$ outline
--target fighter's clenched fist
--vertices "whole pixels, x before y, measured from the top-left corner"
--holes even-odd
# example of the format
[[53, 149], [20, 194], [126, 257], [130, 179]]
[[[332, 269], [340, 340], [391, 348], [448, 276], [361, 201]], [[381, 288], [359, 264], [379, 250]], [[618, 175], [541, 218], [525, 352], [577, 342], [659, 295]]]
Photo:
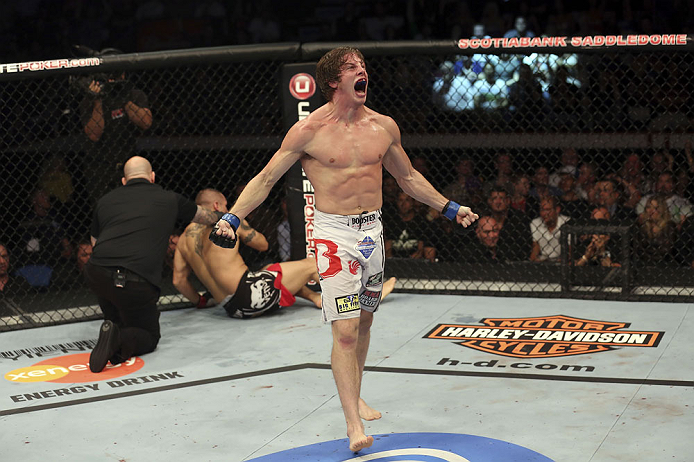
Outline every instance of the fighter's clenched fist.
[[215, 225], [210, 233], [209, 238], [214, 244], [224, 248], [231, 248], [235, 247], [237, 240], [236, 230], [237, 230], [240, 224], [240, 219], [235, 215], [231, 213], [225, 213]]
[[443, 215], [450, 220], [456, 219], [457, 223], [467, 227], [479, 218], [478, 215], [472, 212], [471, 208], [465, 206], [461, 206], [455, 202], [449, 200], [444, 207], [442, 211]]

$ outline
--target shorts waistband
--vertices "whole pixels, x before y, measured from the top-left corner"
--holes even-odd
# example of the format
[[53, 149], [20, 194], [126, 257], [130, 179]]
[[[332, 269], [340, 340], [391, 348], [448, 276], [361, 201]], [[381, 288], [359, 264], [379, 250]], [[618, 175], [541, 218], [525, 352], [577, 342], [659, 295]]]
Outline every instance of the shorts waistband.
[[342, 224], [354, 229], [367, 229], [371, 228], [381, 221], [381, 210], [379, 209], [375, 211], [367, 212], [362, 212], [361, 214], [345, 215], [333, 214], [322, 212], [316, 209], [315, 214], [317, 218], [333, 223]]

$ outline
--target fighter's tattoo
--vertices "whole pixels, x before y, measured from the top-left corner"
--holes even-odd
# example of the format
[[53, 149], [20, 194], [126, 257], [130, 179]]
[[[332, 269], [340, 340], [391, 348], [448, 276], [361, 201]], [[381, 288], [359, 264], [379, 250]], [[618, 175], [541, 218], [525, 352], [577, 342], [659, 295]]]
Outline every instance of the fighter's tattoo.
[[250, 230], [250, 232], [244, 237], [241, 240], [242, 243], [247, 244], [256, 236], [256, 232], [245, 220], [240, 223], [239, 228], [247, 231]]
[[198, 209], [192, 221], [199, 224], [208, 225], [212, 225], [216, 223], [219, 219], [218, 214], [211, 210], [202, 207], [198, 207]]
[[202, 231], [206, 226], [196, 223], [191, 223], [191, 225], [186, 229], [185, 234], [191, 237], [195, 243], [194, 248], [197, 255], [202, 256], [203, 244], [201, 237]]
[[244, 244], [248, 244], [249, 242], [253, 240], [253, 239], [256, 235], [257, 234], [255, 230], [253, 229], [250, 233], [245, 236], [242, 241]]

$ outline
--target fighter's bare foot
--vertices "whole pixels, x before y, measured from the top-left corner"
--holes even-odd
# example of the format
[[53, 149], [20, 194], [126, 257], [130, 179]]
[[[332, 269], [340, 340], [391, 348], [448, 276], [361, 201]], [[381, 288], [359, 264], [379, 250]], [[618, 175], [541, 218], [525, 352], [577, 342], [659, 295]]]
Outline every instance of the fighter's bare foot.
[[350, 442], [349, 443], [349, 449], [355, 453], [361, 450], [369, 447], [373, 444], [374, 438], [371, 436], [366, 436], [363, 432], [359, 434], [349, 438]]
[[370, 421], [379, 419], [383, 416], [380, 412], [368, 406], [362, 398], [360, 398], [358, 408], [360, 417], [365, 420]]
[[381, 299], [382, 300], [389, 294], [394, 290], [395, 284], [397, 280], [395, 277], [392, 277], [383, 283], [383, 285]]

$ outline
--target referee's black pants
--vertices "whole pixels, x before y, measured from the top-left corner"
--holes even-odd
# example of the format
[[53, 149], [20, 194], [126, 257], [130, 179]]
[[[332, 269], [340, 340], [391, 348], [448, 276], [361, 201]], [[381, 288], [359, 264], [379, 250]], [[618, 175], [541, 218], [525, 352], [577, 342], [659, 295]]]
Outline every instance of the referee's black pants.
[[114, 283], [114, 275], [115, 269], [103, 267], [87, 263], [84, 269], [85, 278], [91, 289], [96, 295], [105, 319], [114, 322], [120, 328], [120, 348], [110, 360], [112, 364], [120, 363], [133, 356], [137, 356], [151, 352], [155, 349], [160, 338], [159, 313], [157, 305], [160, 294], [159, 288], [136, 275], [126, 272], [126, 282], [124, 287], [116, 287]]

